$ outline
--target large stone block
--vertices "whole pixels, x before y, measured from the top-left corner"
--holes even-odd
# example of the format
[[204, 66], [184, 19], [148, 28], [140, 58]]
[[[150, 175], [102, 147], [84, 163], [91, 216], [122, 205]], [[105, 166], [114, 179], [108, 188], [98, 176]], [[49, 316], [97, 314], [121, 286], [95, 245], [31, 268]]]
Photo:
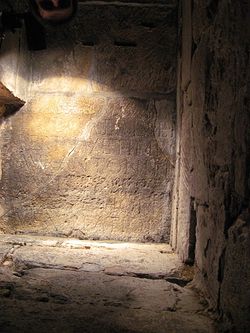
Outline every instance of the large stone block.
[[130, 92], [143, 94], [148, 93], [167, 93], [175, 90], [176, 80], [176, 23], [177, 17], [175, 8], [163, 7], [121, 6], [89, 5], [80, 6], [76, 19], [69, 26], [47, 31], [47, 37], [48, 49], [37, 53], [35, 57], [30, 57], [30, 64], [33, 70], [30, 79], [32, 83], [31, 91], [57, 92], [78, 93], [83, 94], [109, 92]]
[[[168, 240], [171, 216], [170, 212], [175, 151], [175, 109], [174, 96], [176, 76], [176, 23], [177, 17], [175, 1], [158, 1], [153, 4], [146, 0], [135, 3], [82, 3], [75, 18], [68, 25], [46, 29], [47, 49], [39, 52], [27, 52], [21, 35], [21, 55], [15, 45], [16, 39], [7, 37], [4, 50], [10, 48], [13, 52], [11, 57], [3, 56], [0, 62], [0, 69], [4, 78], [27, 98], [26, 106], [7, 121], [2, 133], [2, 167], [1, 196], [2, 214], [1, 223], [3, 230], [10, 232], [31, 232], [69, 236], [76, 229], [87, 238], [112, 238], [125, 240], [162, 241]], [[5, 72], [12, 68], [11, 76]], [[19, 69], [14, 74], [13, 68]]]
[[153, 103], [152, 101], [119, 97], [80, 97], [71, 98], [64, 94], [60, 98], [58, 94], [47, 96], [43, 94], [34, 96], [24, 109], [10, 120], [12, 125], [6, 132], [2, 153], [4, 157], [2, 181], [2, 194], [5, 198], [3, 219], [7, 229], [11, 225], [12, 231], [70, 235], [73, 229], [79, 230], [87, 238], [111, 238], [127, 240], [160, 241], [168, 239], [170, 224], [170, 215], [175, 138], [175, 128], [174, 103], [170, 100], [164, 100]]

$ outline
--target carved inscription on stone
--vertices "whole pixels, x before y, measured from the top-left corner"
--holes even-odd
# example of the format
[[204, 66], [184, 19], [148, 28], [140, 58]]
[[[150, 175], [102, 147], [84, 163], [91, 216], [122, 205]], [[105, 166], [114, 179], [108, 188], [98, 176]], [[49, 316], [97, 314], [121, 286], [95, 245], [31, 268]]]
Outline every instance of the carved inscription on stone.
[[[71, 25], [65, 34], [69, 40], [63, 44], [57, 34], [48, 35], [48, 51], [28, 55], [29, 60], [26, 65], [31, 74], [29, 84], [26, 89], [28, 102], [23, 109], [9, 120], [2, 135], [3, 142], [2, 151], [3, 160], [1, 189], [3, 213], [1, 218], [3, 230], [9, 232], [32, 232], [42, 234], [71, 235], [72, 230], [80, 230], [82, 235], [87, 238], [144, 241], [167, 241], [169, 237], [173, 168], [175, 156], [175, 104], [172, 94], [175, 78], [175, 61], [172, 53], [159, 44], [152, 47], [153, 40], [147, 43], [149, 37], [145, 38], [147, 28], [141, 26], [139, 19], [143, 14], [147, 19], [158, 20], [157, 29], [151, 33], [158, 36], [159, 30], [163, 39], [173, 46], [173, 36], [163, 29], [167, 24], [165, 20], [171, 13], [171, 9], [147, 8], [118, 8], [103, 6], [102, 15], [96, 21], [94, 29], [96, 35], [100, 34], [100, 43], [93, 48], [81, 42], [87, 32], [83, 29], [89, 17], [81, 11], [77, 20], [80, 25]], [[116, 33], [130, 35], [130, 28], [125, 32], [117, 21], [121, 15], [126, 16], [138, 38], [136, 47], [119, 42], [116, 35], [110, 47], [112, 27], [117, 27]], [[109, 32], [105, 37], [102, 30], [103, 20], [108, 23]], [[159, 61], [169, 63], [162, 66], [159, 73]], [[84, 14], [86, 20], [79, 21]], [[97, 6], [95, 10], [99, 12], [101, 8]], [[173, 31], [173, 26], [169, 26], [169, 31]], [[166, 58], [160, 56], [168, 53]]]

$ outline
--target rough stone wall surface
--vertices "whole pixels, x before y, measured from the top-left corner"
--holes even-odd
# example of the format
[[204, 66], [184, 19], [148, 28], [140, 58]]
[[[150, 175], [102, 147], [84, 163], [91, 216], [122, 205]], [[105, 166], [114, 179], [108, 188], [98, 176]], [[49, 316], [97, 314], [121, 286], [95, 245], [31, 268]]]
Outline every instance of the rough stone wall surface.
[[[77, 17], [68, 26], [47, 30], [47, 50], [22, 54], [16, 66], [9, 64], [11, 49], [7, 44], [2, 51], [7, 56], [0, 61], [2, 76], [27, 102], [26, 106], [6, 122], [2, 131], [2, 174], [1, 187], [2, 207], [1, 228], [3, 232], [13, 232], [49, 234], [101, 239], [107, 238], [142, 241], [168, 241], [171, 216], [171, 197], [175, 156], [175, 103], [176, 69], [176, 8], [165, 6], [127, 6], [95, 4], [80, 5]], [[17, 68], [16, 74], [9, 76], [5, 69]], [[20, 36], [21, 48], [23, 43], [24, 37]]]
[[[183, 260], [190, 261], [190, 240], [193, 236], [186, 218], [190, 219], [196, 228], [196, 240], [195, 259], [199, 272], [199, 278], [211, 301], [219, 310], [227, 332], [249, 332], [250, 286], [250, 255], [249, 170], [250, 133], [249, 128], [249, 8], [249, 1], [186, 1], [182, 1], [183, 35], [182, 48], [180, 52], [180, 64], [178, 126], [180, 156], [176, 176], [178, 194], [175, 199], [175, 222], [172, 239]], [[176, 230], [180, 232], [181, 237], [175, 241]], [[184, 246], [180, 242], [188, 235]]]

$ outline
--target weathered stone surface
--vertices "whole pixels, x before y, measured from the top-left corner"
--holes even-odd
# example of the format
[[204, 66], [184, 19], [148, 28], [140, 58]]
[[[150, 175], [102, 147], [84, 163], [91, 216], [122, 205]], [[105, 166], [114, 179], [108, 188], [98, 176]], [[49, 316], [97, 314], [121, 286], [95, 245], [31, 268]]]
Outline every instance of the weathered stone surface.
[[[11, 288], [10, 297], [4, 297], [0, 307], [2, 315], [0, 323], [5, 332], [11, 333], [21, 329], [23, 333], [28, 333], [33, 327], [37, 327], [37, 332], [45, 332], [49, 330], [56, 332], [62, 331], [67, 332], [82, 331], [88, 333], [108, 333], [112, 332], [127, 333], [143, 332], [148, 333], [178, 332], [183, 333], [209, 333], [216, 332], [210, 319], [202, 314], [203, 307], [195, 294], [191, 291], [176, 287], [165, 281], [156, 281], [132, 278], [107, 276], [99, 273], [81, 273], [65, 271], [34, 269], [21, 278], [11, 280]], [[8, 290], [8, 282], [1, 282], [2, 286]]]
[[[167, 245], [122, 243], [116, 242], [97, 242], [26, 236], [16, 236], [4, 235], [2, 239], [3, 245], [12, 243], [21, 246], [15, 249], [11, 257], [14, 263], [12, 266], [0, 266], [0, 293], [1, 297], [0, 308], [0, 326], [2, 331], [8, 333], [20, 331], [27, 333], [35, 326], [38, 333], [50, 330], [56, 332], [112, 333], [132, 333], [141, 332], [145, 333], [184, 332], [211, 333], [216, 332], [213, 322], [205, 313], [205, 306], [201, 298], [189, 287], [179, 287], [177, 278], [168, 283], [167, 278], [173, 277], [174, 272], [181, 272], [183, 265]], [[158, 272], [163, 269], [167, 273], [161, 277]]]
[[90, 5], [79, 8], [77, 16], [69, 25], [51, 29], [47, 29], [47, 38], [48, 50], [37, 52], [35, 57], [31, 57], [29, 63], [33, 70], [30, 79], [32, 83], [32, 94], [36, 91], [43, 92], [71, 92], [84, 94], [89, 93], [108, 93], [116, 92], [133, 94], [160, 93], [164, 94], [175, 91], [176, 81], [176, 32], [177, 10], [163, 7], [105, 6], [98, 4]]
[[2, 219], [2, 230], [9, 232], [37, 232], [45, 234], [70, 235], [76, 229], [82, 238], [151, 241], [168, 241], [170, 232], [171, 202], [175, 156], [175, 103], [172, 93], [175, 89], [176, 12], [174, 8], [164, 7], [90, 5], [79, 6], [78, 17], [67, 26], [47, 31], [48, 50], [27, 54], [19, 58], [11, 58], [11, 65], [5, 57], [2, 64], [2, 77], [12, 86], [16, 85], [20, 92], [20, 79], [15, 82], [13, 76], [7, 77], [3, 69], [12, 67], [29, 68], [26, 74], [20, 69], [17, 76], [26, 80], [24, 95], [29, 97], [26, 107], [6, 123], [2, 133], [2, 189], [1, 193]]
[[[223, 314], [225, 322], [224, 325], [226, 327], [227, 322], [225, 321], [229, 318], [234, 318], [234, 322], [237, 323], [237, 330], [240, 332], [246, 332], [249, 330], [250, 320], [249, 316], [250, 292], [250, 263], [249, 259], [250, 247], [250, 234], [249, 213], [245, 212], [238, 218], [236, 222], [229, 230], [229, 236], [228, 243], [225, 254], [224, 261], [222, 264], [224, 266], [223, 277], [222, 275], [223, 281], [221, 291], [221, 307], [223, 310]], [[240, 306], [240, 312], [239, 309], [239, 304]]]
[[13, 246], [9, 244], [7, 244], [1, 243], [0, 248], [0, 263], [2, 264], [9, 252], [12, 248]]
[[[11, 258], [15, 265], [22, 268], [42, 267], [62, 269], [68, 269], [86, 271], [93, 270], [104, 271], [111, 275], [139, 275], [151, 275], [156, 278], [173, 278], [186, 280], [185, 275], [188, 270], [181, 262], [177, 256], [172, 251], [169, 245], [161, 244], [142, 244], [132, 243], [83, 241], [83, 240], [47, 237], [23, 235], [2, 235], [1, 240], [1, 245], [4, 250], [10, 246], [17, 246]], [[6, 252], [1, 250], [4, 254]]]
[[[36, 107], [33, 113], [29, 106], [12, 120], [12, 136], [6, 139], [3, 149], [4, 157], [2, 183], [6, 198], [4, 203], [7, 228], [19, 231], [37, 231], [46, 233], [57, 232], [67, 235], [74, 229], [79, 229], [88, 238], [105, 238], [160, 241], [168, 238], [170, 223], [170, 204], [174, 155], [174, 104], [166, 101], [158, 102], [155, 108], [150, 103], [139, 100], [120, 98], [85, 98], [80, 101], [82, 108], [74, 110], [74, 113], [62, 113], [53, 108], [51, 114], [40, 98], [40, 110]], [[89, 104], [93, 109], [96, 103], [101, 109], [88, 110]], [[160, 116], [154, 125], [155, 111]], [[164, 128], [164, 122], [168, 122], [168, 128]], [[169, 112], [164, 112], [169, 108]]]
[[[180, 154], [177, 170], [177, 205], [175, 210], [178, 222], [174, 229], [180, 231], [181, 238], [174, 239], [173, 243], [184, 260], [190, 260], [190, 251], [192, 240], [196, 240], [195, 258], [200, 274], [200, 285], [209, 297], [212, 305], [219, 309], [221, 316], [228, 325], [222, 331], [249, 332], [249, 276], [250, 272], [249, 261], [249, 147], [249, 56], [248, 52], [249, 44], [249, 2], [231, 3], [224, 1], [182, 1], [183, 29], [183, 38], [180, 65], [179, 100], [177, 134], [180, 138], [178, 150]], [[245, 220], [242, 221], [242, 213], [246, 210], [244, 214]]]

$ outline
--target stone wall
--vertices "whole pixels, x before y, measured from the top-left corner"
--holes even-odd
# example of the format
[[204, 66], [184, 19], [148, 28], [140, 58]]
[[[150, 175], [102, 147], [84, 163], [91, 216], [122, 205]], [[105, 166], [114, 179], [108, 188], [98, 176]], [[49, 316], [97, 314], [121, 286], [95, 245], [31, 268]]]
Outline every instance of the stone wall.
[[194, 259], [194, 244], [196, 240], [195, 260], [198, 270], [197, 279], [213, 305], [219, 310], [225, 326], [223, 331], [232, 332], [249, 332], [250, 261], [249, 169], [250, 163], [249, 94], [249, 1], [199, 1], [183, 0], [182, 5], [182, 45], [179, 56], [178, 122], [178, 151], [180, 155], [177, 163], [176, 180], [176, 190], [174, 210], [174, 226], [172, 236], [172, 242], [183, 260], [190, 262]]
[[[175, 158], [175, 114], [177, 18], [176, 3], [171, 1], [159, 3], [110, 5], [106, 3], [92, 5], [88, 3], [80, 5], [77, 16], [68, 26], [52, 29], [48, 28], [46, 34], [47, 50], [36, 52], [27, 52], [24, 35], [7, 38], [1, 50], [3, 57], [0, 62], [2, 79], [16, 92], [27, 101], [25, 107], [6, 122], [2, 131], [2, 157], [1, 204], [2, 208], [1, 225], [2, 232], [33, 233], [72, 236], [82, 238], [131, 240], [138, 241], [169, 241], [171, 213], [171, 199]], [[19, 58], [10, 62], [9, 54], [18, 54], [17, 46], [21, 49]]]

